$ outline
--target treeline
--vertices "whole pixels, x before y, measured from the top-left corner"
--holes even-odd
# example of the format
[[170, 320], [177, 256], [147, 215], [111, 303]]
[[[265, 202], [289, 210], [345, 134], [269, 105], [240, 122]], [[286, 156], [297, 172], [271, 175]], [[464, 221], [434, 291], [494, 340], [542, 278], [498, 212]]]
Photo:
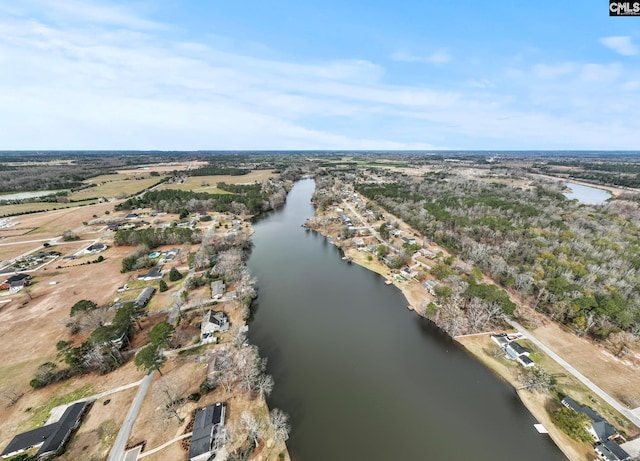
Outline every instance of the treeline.
[[177, 190], [158, 190], [150, 191], [140, 197], [133, 197], [116, 206], [116, 210], [127, 210], [150, 207], [160, 211], [171, 213], [180, 213], [183, 209], [189, 212], [208, 211], [241, 213], [246, 211], [250, 214], [256, 214], [273, 209], [285, 202], [287, 190], [282, 182], [264, 185], [234, 186], [225, 186], [239, 191], [238, 193], [222, 194], [214, 194]]
[[194, 229], [183, 227], [168, 227], [166, 228], [157, 228], [131, 229], [127, 230], [123, 229], [117, 231], [114, 237], [114, 244], [117, 246], [132, 246], [145, 245], [147, 248], [152, 249], [162, 245], [174, 245], [188, 243], [193, 244], [202, 242], [202, 233], [200, 229]]
[[239, 176], [246, 175], [252, 171], [249, 169], [229, 167], [211, 166], [206, 166], [195, 169], [186, 171], [185, 173], [190, 176], [209, 176], [222, 175]]
[[121, 352], [122, 348], [129, 344], [136, 331], [136, 323], [147, 314], [145, 307], [134, 302], [126, 303], [113, 314], [106, 308], [99, 308], [94, 301], [82, 300], [72, 306], [70, 313], [70, 319], [67, 324], [71, 334], [75, 335], [83, 331], [91, 331], [87, 339], [76, 346], [74, 340], [60, 340], [56, 345], [58, 359], [68, 366], [61, 369], [55, 362], [47, 362], [39, 366], [30, 382], [30, 386], [37, 389], [69, 378], [74, 376], [86, 374], [94, 371], [104, 374], [114, 370], [123, 364], [125, 360]]
[[530, 190], [454, 176], [441, 181], [424, 178], [418, 181], [398, 175], [394, 182], [386, 184], [358, 184], [357, 190], [409, 224], [426, 237], [445, 247], [470, 265], [478, 267], [503, 286], [529, 298], [534, 306], [556, 320], [569, 326], [580, 334], [589, 334], [601, 340], [618, 331], [640, 334], [640, 225], [640, 209], [638, 203], [617, 201], [601, 207], [586, 206], [563, 198], [560, 184], [539, 182]]
[[89, 178], [112, 172], [116, 169], [136, 165], [167, 160], [163, 157], [141, 153], [137, 154], [113, 153], [64, 153], [48, 154], [26, 153], [14, 153], [0, 156], [0, 163], [9, 162], [14, 163], [10, 167], [3, 165], [0, 169], [0, 192], [12, 192], [46, 190], [71, 189], [86, 187], [83, 181]]

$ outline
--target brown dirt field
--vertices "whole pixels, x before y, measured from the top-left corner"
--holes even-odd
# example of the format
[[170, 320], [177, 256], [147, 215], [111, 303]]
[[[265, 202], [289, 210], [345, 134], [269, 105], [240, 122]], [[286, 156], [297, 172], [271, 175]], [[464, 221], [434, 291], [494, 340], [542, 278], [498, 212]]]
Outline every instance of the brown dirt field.
[[32, 228], [32, 230], [22, 236], [18, 241], [23, 240], [29, 240], [31, 236], [33, 239], [51, 238], [59, 236], [65, 231], [76, 229], [81, 227], [83, 222], [87, 222], [92, 220], [94, 214], [102, 218], [106, 210], [112, 212], [115, 206], [119, 202], [112, 202], [52, 211], [20, 216], [13, 218], [20, 222], [19, 228]]
[[189, 162], [163, 163], [147, 165], [149, 167], [141, 168], [120, 170], [116, 173], [126, 175], [134, 175], [144, 173], [149, 173], [152, 171], [162, 172], [181, 171], [193, 169], [207, 165], [209, 162], [201, 161], [193, 161]]
[[[198, 392], [200, 383], [204, 380], [206, 370], [205, 366], [187, 359], [178, 358], [169, 360], [162, 369], [163, 376], [156, 375], [142, 406], [132, 430], [128, 445], [134, 445], [145, 440], [147, 450], [152, 449], [182, 434], [187, 425], [192, 410], [204, 406], [202, 402], [208, 402], [209, 395], [204, 397], [198, 402], [188, 402], [177, 411], [186, 420], [181, 426], [175, 418], [166, 419], [158, 408], [163, 404], [162, 383], [168, 382], [182, 390], [181, 394], [185, 397], [191, 393]], [[158, 453], [163, 454], [164, 450]]]
[[550, 348], [596, 384], [620, 402], [632, 409], [640, 406], [640, 365], [637, 359], [630, 358], [617, 358], [607, 350], [591, 341], [577, 336], [567, 331], [561, 326], [547, 320], [544, 325], [533, 330], [533, 334]]
[[89, 461], [106, 459], [124, 419], [128, 409], [132, 402], [137, 391], [137, 386], [105, 397], [95, 401], [80, 427], [71, 439], [63, 455], [57, 458], [61, 461], [73, 461], [81, 459]]

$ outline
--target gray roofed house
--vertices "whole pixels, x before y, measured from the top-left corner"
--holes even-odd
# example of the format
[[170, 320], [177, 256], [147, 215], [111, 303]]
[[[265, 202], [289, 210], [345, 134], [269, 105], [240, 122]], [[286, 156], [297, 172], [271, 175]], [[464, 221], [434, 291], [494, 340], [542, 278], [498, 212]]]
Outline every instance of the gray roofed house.
[[603, 443], [596, 443], [595, 448], [596, 452], [604, 459], [607, 461], [621, 461], [630, 460], [631, 456], [614, 441], [607, 441]]
[[530, 350], [522, 346], [518, 342], [512, 341], [507, 344], [505, 351], [510, 358], [516, 359], [522, 355], [529, 356]]
[[162, 278], [163, 274], [162, 275], [162, 270], [158, 267], [153, 267], [148, 273], [137, 276], [139, 280], [148, 281], [158, 280]]
[[59, 421], [15, 436], [0, 455], [3, 458], [9, 458], [32, 448], [40, 447], [36, 455], [38, 458], [45, 457], [52, 455], [63, 449], [70, 437], [74, 429], [80, 424], [82, 417], [90, 404], [89, 402], [79, 402], [69, 406], [64, 412]]
[[211, 295], [212, 299], [218, 299], [223, 295], [225, 288], [225, 286], [224, 281], [220, 280], [216, 280], [211, 283]]
[[223, 403], [218, 403], [200, 410], [196, 413], [193, 427], [193, 431], [189, 451], [189, 461], [206, 461], [212, 458], [219, 446], [220, 435], [222, 437], [225, 419], [226, 405]]
[[587, 429], [596, 441], [604, 442], [612, 439], [618, 436], [617, 430], [606, 420], [598, 413], [590, 407], [580, 405], [574, 400], [569, 397], [564, 397], [561, 402], [564, 406], [577, 412], [586, 414], [592, 420], [591, 427]]
[[135, 301], [135, 303], [141, 306], [145, 306], [149, 301], [155, 292], [155, 288], [153, 287], [146, 287], [138, 296]]

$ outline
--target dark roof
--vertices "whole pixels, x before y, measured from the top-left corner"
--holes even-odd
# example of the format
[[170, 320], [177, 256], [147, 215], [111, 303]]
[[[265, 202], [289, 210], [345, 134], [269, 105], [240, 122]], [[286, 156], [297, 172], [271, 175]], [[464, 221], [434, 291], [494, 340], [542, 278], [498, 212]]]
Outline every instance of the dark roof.
[[146, 305], [147, 303], [151, 298], [155, 292], [155, 288], [153, 287], [146, 287], [137, 297], [135, 302], [140, 305]]
[[48, 453], [55, 452], [62, 448], [66, 443], [71, 435], [72, 432], [76, 427], [89, 404], [88, 402], [79, 402], [68, 407], [63, 414], [63, 415], [56, 425], [58, 426], [52, 436], [47, 439], [38, 452], [38, 456]]
[[206, 313], [204, 318], [204, 322], [210, 322], [215, 324], [219, 326], [228, 322], [228, 317], [224, 312], [220, 311], [213, 311], [211, 310]]
[[162, 275], [162, 270], [158, 267], [153, 267], [148, 273], [140, 275], [139, 278], [146, 278], [161, 277]]
[[534, 361], [525, 355], [523, 355], [519, 357], [519, 359], [524, 365], [528, 365], [534, 363]]
[[629, 459], [630, 455], [615, 442], [613, 441], [607, 441], [596, 446], [601, 450], [599, 450], [605, 457], [609, 461], [623, 461]]
[[590, 407], [580, 405], [575, 401], [569, 397], [562, 398], [562, 403], [566, 406], [577, 412], [586, 414], [591, 420], [593, 429], [600, 441], [605, 441], [610, 437], [618, 433], [616, 429], [605, 419], [598, 413]]
[[518, 343], [514, 341], [513, 341], [509, 343], [509, 345], [513, 350], [515, 352], [519, 355], [526, 354], [524, 353], [528, 353], [531, 351], [529, 349], [522, 346]]
[[88, 251], [102, 250], [107, 248], [107, 245], [102, 243], [95, 243], [97, 244], [93, 244], [87, 248], [87, 252]]
[[36, 455], [40, 456], [47, 453], [55, 452], [62, 448], [67, 441], [73, 430], [76, 426], [89, 403], [87, 402], [79, 402], [68, 407], [63, 414], [59, 421], [15, 436], [0, 456], [5, 456], [20, 450], [25, 450], [37, 445], [43, 444]]
[[0, 455], [3, 457], [20, 450], [25, 450], [40, 444], [51, 436], [55, 430], [57, 425], [55, 424], [51, 424], [20, 434], [16, 435], [5, 449]]
[[224, 403], [218, 403], [200, 410], [196, 414], [193, 427], [193, 432], [190, 445], [189, 454], [190, 459], [209, 452], [212, 450], [215, 437], [217, 433], [218, 427], [223, 421], [223, 417]]
[[617, 430], [610, 424], [605, 420], [599, 420], [592, 423], [593, 428], [597, 435], [600, 440], [604, 441], [617, 434]]
[[32, 277], [28, 274], [16, 274], [6, 279], [6, 283], [10, 283], [9, 284], [22, 281], [26, 279], [30, 279]]

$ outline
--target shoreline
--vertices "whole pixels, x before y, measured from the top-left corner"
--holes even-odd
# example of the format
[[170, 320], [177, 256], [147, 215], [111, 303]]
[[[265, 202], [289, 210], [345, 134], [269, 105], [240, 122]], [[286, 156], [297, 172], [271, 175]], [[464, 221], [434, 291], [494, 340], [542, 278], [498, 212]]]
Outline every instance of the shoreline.
[[[590, 460], [589, 454], [580, 452], [572, 446], [576, 443], [553, 424], [547, 411], [544, 406], [548, 397], [542, 394], [532, 393], [518, 388], [519, 384], [511, 373], [504, 373], [490, 362], [490, 357], [478, 350], [469, 346], [465, 339], [471, 337], [486, 337], [490, 332], [476, 334], [451, 337], [467, 353], [480, 362], [495, 374], [498, 378], [507, 383], [512, 387], [519, 400], [538, 423], [542, 424], [547, 431], [550, 439], [566, 457], [569, 461], [583, 461]], [[434, 297], [418, 287], [422, 291], [419, 296], [414, 290], [410, 290], [410, 282], [400, 282], [392, 276], [391, 270], [376, 259], [369, 261], [365, 253], [354, 248], [342, 248], [336, 241], [336, 236], [328, 232], [324, 233], [320, 230], [310, 229], [325, 237], [333, 239], [334, 245], [342, 251], [345, 257], [350, 258], [351, 262], [380, 275], [385, 279], [385, 284], [394, 286], [399, 289], [407, 301], [407, 308], [422, 317], [426, 318], [420, 311], [420, 306]], [[508, 371], [514, 372], [519, 370], [513, 369]], [[536, 429], [532, 426], [532, 430]]]

